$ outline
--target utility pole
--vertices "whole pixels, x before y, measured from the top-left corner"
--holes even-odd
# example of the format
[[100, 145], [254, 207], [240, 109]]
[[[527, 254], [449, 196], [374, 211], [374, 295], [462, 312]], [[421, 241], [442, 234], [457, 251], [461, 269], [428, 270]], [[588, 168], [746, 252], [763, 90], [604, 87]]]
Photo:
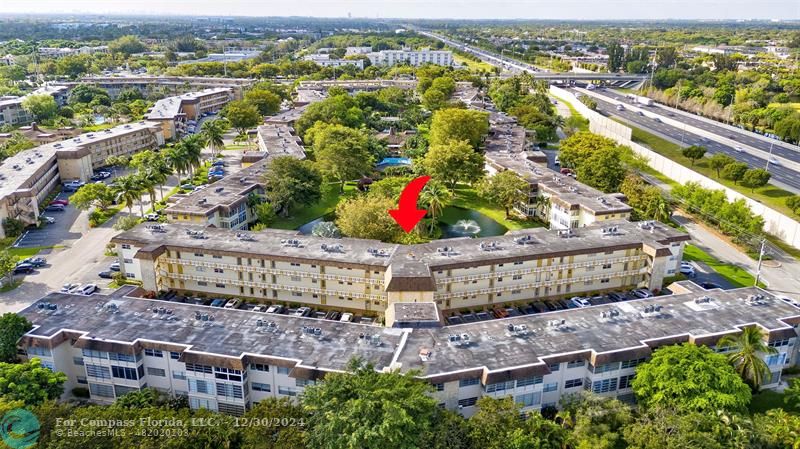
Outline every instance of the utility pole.
[[774, 144], [774, 140], [773, 142], [770, 142], [769, 157], [768, 157], [765, 169], [768, 171], [769, 169], [770, 162], [772, 158], [772, 153]]
[[759, 252], [759, 256], [754, 286], [758, 286], [759, 281], [761, 272], [762, 261], [765, 254], [765, 248], [766, 240], [765, 238], [761, 240], [761, 244]]

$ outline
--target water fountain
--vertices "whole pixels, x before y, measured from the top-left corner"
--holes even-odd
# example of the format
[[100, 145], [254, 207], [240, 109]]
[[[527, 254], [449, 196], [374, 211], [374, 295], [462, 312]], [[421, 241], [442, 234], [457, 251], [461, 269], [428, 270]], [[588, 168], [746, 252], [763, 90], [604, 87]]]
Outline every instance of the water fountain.
[[466, 220], [462, 219], [457, 221], [454, 225], [450, 226], [447, 230], [450, 235], [454, 236], [467, 237], [471, 237], [477, 235], [481, 230], [481, 228], [475, 220]]

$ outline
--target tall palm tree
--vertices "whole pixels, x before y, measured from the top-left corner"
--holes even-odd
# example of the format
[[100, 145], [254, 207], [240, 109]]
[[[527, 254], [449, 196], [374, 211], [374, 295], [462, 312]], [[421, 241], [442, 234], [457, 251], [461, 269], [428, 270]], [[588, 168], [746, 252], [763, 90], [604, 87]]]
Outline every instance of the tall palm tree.
[[719, 340], [718, 346], [735, 348], [728, 356], [728, 359], [740, 375], [751, 387], [756, 392], [759, 387], [770, 374], [769, 368], [762, 358], [762, 354], [776, 354], [777, 350], [767, 345], [764, 331], [758, 327], [753, 326], [744, 328], [740, 334], [736, 335], [726, 335]]
[[140, 187], [137, 181], [133, 175], [129, 175], [116, 178], [116, 191], [128, 209], [131, 216], [132, 214], [132, 206], [139, 196]]
[[169, 176], [173, 174], [172, 170], [164, 159], [159, 158], [150, 168], [149, 177], [159, 186], [160, 200], [162, 201], [164, 200], [163, 191], [163, 185], [167, 180]]
[[181, 140], [180, 144], [181, 144], [185, 153], [187, 168], [189, 169], [190, 175], [193, 175], [195, 169], [200, 166], [204, 144], [203, 137], [196, 135], [191, 135]]
[[437, 182], [429, 182], [421, 192], [420, 199], [431, 216], [430, 227], [429, 232], [432, 232], [437, 224], [437, 219], [445, 207], [449, 205], [453, 196], [452, 192], [443, 185]]
[[142, 190], [148, 194], [150, 201], [151, 206], [154, 212], [156, 209], [155, 205], [156, 201], [156, 187], [159, 183], [158, 176], [153, 170], [148, 170], [139, 175], [141, 186], [142, 184]]
[[171, 148], [168, 148], [165, 152], [165, 160], [168, 166], [180, 175], [184, 173], [188, 170], [187, 157], [185, 149], [180, 143]]
[[223, 136], [230, 126], [226, 119], [215, 119], [203, 123], [201, 127], [201, 134], [202, 138], [212, 151], [212, 157], [216, 156], [216, 151], [221, 150], [224, 146]]

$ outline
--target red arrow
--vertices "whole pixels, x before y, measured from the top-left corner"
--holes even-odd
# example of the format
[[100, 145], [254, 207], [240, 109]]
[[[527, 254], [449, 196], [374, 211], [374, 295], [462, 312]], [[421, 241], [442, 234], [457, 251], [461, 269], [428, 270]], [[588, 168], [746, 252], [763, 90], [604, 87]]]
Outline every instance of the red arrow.
[[398, 209], [391, 210], [387, 211], [406, 233], [409, 233], [426, 214], [428, 210], [423, 210], [417, 209], [417, 202], [421, 191], [425, 185], [430, 180], [430, 176], [421, 176], [410, 181], [403, 191], [400, 196]]

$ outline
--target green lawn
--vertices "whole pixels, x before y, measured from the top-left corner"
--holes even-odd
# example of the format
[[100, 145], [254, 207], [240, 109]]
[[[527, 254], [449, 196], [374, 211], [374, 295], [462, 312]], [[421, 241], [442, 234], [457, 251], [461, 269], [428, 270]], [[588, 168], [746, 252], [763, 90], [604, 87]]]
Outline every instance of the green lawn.
[[752, 399], [749, 405], [749, 410], [751, 414], [760, 413], [764, 413], [769, 410], [774, 409], [783, 409], [785, 405], [784, 400], [784, 394], [769, 390], [762, 390], [752, 396]]
[[793, 212], [785, 205], [786, 198], [792, 196], [792, 193], [770, 184], [764, 187], [752, 191], [747, 188], [738, 185], [731, 181], [717, 177], [716, 171], [710, 168], [708, 164], [708, 158], [703, 158], [692, 165], [691, 160], [682, 155], [680, 146], [667, 140], [635, 127], [624, 121], [616, 120], [632, 129], [632, 140], [643, 145], [672, 160], [712, 179], [727, 187], [764, 204], [790, 217], [794, 216]]
[[356, 192], [356, 188], [355, 184], [346, 184], [344, 194], [340, 193], [339, 188], [339, 184], [327, 184], [323, 186], [322, 199], [314, 206], [298, 208], [292, 216], [284, 218], [280, 217], [273, 223], [269, 225], [272, 228], [293, 230], [307, 223], [334, 211], [338, 202], [342, 199], [352, 195]]
[[[734, 287], [749, 287], [754, 285], [755, 281], [755, 277], [745, 270], [737, 266], [729, 264], [723, 263], [713, 257], [701, 249], [691, 244], [687, 244], [684, 251], [684, 260], [703, 262], [723, 277]], [[759, 282], [759, 286], [766, 287], [763, 283]]]
[[[550, 94], [550, 96], [556, 99], [568, 107], [572, 116], [576, 116], [584, 118], [572, 105], [569, 101], [567, 101], [560, 97]], [[589, 131], [589, 124], [587, 120], [580, 126], [579, 131]]]
[[224, 151], [233, 150], [256, 150], [257, 146], [250, 144], [252, 145], [242, 144], [227, 144], [223, 149]]
[[543, 227], [543, 223], [532, 220], [522, 220], [511, 218], [506, 218], [505, 214], [505, 210], [480, 197], [474, 188], [460, 184], [455, 190], [455, 196], [452, 205], [458, 207], [474, 210], [483, 214], [503, 225], [510, 230], [526, 228]]
[[459, 55], [454, 53], [453, 56], [454, 62], [458, 64], [465, 64], [471, 69], [479, 71], [483, 71], [493, 73], [495, 67], [483, 61], [478, 62], [471, 60]]

